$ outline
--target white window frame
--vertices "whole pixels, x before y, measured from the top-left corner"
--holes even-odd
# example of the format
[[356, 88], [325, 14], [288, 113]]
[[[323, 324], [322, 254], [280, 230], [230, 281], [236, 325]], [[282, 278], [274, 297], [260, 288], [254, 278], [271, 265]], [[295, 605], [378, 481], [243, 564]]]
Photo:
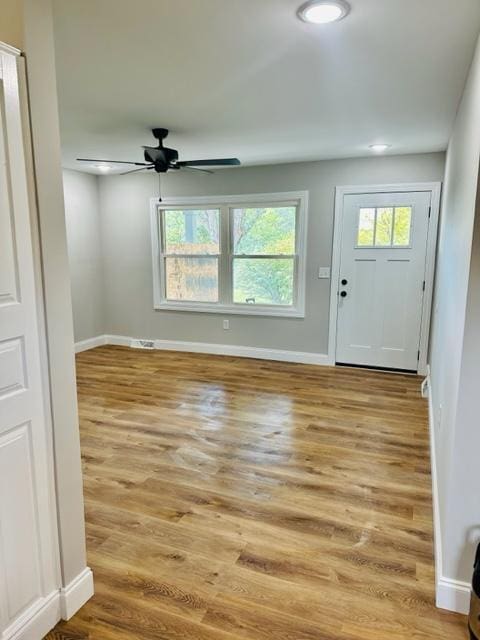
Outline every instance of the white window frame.
[[[155, 310], [167, 310], [242, 315], [304, 318], [305, 312], [305, 294], [308, 211], [308, 190], [291, 192], [174, 198], [164, 198], [161, 203], [157, 198], [151, 198], [150, 205], [153, 281], [153, 305]], [[219, 282], [219, 300], [226, 299], [226, 291], [232, 292], [232, 273], [233, 249], [231, 245], [231, 225], [232, 209], [243, 207], [264, 207], [268, 205], [275, 206], [297, 206], [294, 287], [294, 302], [293, 306], [267, 305], [258, 305], [235, 303], [231, 300], [227, 303], [168, 301], [165, 296], [165, 279], [161, 230], [161, 211], [170, 207], [174, 209], [189, 208], [200, 208], [219, 209], [221, 218], [220, 229]], [[266, 256], [251, 256], [262, 258]]]

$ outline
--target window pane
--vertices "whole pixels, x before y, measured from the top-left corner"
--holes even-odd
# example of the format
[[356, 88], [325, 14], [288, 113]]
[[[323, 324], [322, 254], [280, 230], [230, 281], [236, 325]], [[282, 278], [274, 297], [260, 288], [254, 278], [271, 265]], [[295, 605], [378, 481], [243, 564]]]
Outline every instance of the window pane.
[[290, 259], [271, 259], [246, 258], [233, 260], [233, 282], [234, 290], [233, 299], [235, 303], [278, 305], [293, 305], [294, 258]]
[[357, 246], [373, 246], [374, 242], [375, 216], [375, 208], [361, 208], [359, 214], [359, 222], [358, 229]]
[[394, 238], [393, 242], [394, 246], [410, 246], [410, 240], [411, 228], [412, 208], [410, 207], [395, 207], [394, 232]]
[[393, 211], [393, 208], [377, 208], [376, 222], [375, 245], [378, 246], [391, 246], [392, 242]]
[[219, 210], [167, 210], [163, 212], [164, 224], [164, 251], [168, 254], [219, 254]]
[[165, 262], [166, 288], [166, 296], [167, 300], [184, 301], [213, 302], [218, 302], [218, 258], [200, 258], [166, 257]]
[[296, 207], [269, 207], [267, 208], [237, 208], [233, 210], [233, 245], [235, 254], [254, 255], [291, 255], [295, 254]]

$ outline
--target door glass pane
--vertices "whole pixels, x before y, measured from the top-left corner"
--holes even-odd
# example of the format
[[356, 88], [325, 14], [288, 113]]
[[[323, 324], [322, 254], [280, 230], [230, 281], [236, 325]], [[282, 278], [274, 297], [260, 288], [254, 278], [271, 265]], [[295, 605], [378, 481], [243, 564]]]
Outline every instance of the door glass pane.
[[175, 257], [165, 257], [166, 296], [167, 300], [178, 301], [218, 302], [218, 259], [206, 257], [193, 258]]
[[245, 258], [233, 260], [233, 280], [234, 292], [233, 297], [234, 303], [277, 305], [293, 305], [294, 259], [273, 259]]
[[396, 207], [395, 210], [394, 224], [393, 245], [396, 246], [409, 246], [410, 244], [411, 227], [412, 211], [412, 207]]
[[295, 255], [296, 207], [287, 207], [245, 208], [233, 208], [233, 245], [235, 254], [254, 255]]
[[391, 246], [392, 242], [393, 212], [393, 208], [379, 208], [378, 207], [376, 217], [375, 246]]
[[219, 243], [219, 220], [220, 214], [219, 210], [165, 210], [163, 214], [164, 228], [164, 252], [168, 254], [220, 254]]
[[359, 218], [357, 242], [357, 246], [373, 246], [374, 242], [375, 214], [375, 208], [361, 208], [359, 214]]

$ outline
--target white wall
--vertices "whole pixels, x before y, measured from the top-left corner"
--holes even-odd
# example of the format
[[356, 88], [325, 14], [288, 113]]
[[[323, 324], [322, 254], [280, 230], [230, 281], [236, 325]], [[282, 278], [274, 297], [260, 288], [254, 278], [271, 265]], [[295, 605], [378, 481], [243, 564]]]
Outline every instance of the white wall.
[[362, 159], [327, 161], [221, 170], [213, 175], [187, 173], [169, 174], [162, 178], [164, 196], [196, 196], [306, 190], [310, 191], [306, 301], [305, 319], [230, 316], [230, 331], [222, 330], [222, 315], [153, 310], [153, 297], [149, 205], [150, 198], [158, 194], [158, 178], [149, 174], [99, 177], [105, 283], [105, 333], [145, 338], [215, 343], [326, 354], [328, 349], [329, 281], [317, 279], [318, 267], [331, 265], [334, 203], [334, 190], [337, 185], [431, 181], [442, 181], [444, 169], [444, 154], [424, 154], [426, 155], [378, 157]]
[[100, 218], [97, 176], [65, 169], [63, 174], [67, 239], [70, 265], [75, 343], [104, 334], [104, 308], [103, 267], [100, 227]]
[[452, 466], [447, 498], [447, 515], [445, 542], [444, 573], [460, 580], [470, 581], [476, 545], [480, 542], [480, 429], [478, 400], [480, 389], [480, 207], [477, 199], [476, 214], [469, 279], [462, 356], [462, 363], [458, 393], [458, 405], [452, 451]]
[[479, 535], [471, 529], [480, 523], [480, 477], [476, 471], [479, 467], [480, 433], [475, 417], [478, 412], [477, 400], [480, 389], [480, 359], [479, 355], [480, 327], [478, 320], [478, 288], [480, 284], [477, 240], [474, 260], [472, 260], [472, 239], [476, 213], [480, 150], [480, 50], [478, 46], [456, 119], [447, 154], [446, 171], [441, 219], [431, 343], [431, 385], [441, 528], [437, 535], [437, 545], [441, 543], [440, 562], [442, 575], [437, 577], [467, 582], [472, 577], [473, 540]]
[[[86, 558], [82, 479], [76, 389], [71, 296], [62, 185], [59, 122], [58, 116], [53, 27], [51, 0], [23, 0], [23, 35], [23, 45], [27, 63], [27, 67], [36, 193], [40, 234], [48, 356], [48, 371], [50, 378], [50, 396], [52, 412], [59, 535], [61, 559], [62, 583], [64, 588], [86, 571]], [[92, 594], [84, 592], [85, 599]]]

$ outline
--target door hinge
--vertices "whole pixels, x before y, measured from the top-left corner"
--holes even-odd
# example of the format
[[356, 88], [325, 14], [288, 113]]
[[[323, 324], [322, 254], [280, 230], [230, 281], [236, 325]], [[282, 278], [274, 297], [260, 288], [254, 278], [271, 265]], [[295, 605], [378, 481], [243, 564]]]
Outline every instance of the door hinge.
[[431, 217], [432, 208], [433, 207], [429, 206], [428, 218], [430, 219]]
[[423, 281], [422, 290], [425, 291], [426, 287], [426, 282], [425, 280]]
[[420, 359], [420, 349], [417, 353], [417, 361], [421, 360]]

